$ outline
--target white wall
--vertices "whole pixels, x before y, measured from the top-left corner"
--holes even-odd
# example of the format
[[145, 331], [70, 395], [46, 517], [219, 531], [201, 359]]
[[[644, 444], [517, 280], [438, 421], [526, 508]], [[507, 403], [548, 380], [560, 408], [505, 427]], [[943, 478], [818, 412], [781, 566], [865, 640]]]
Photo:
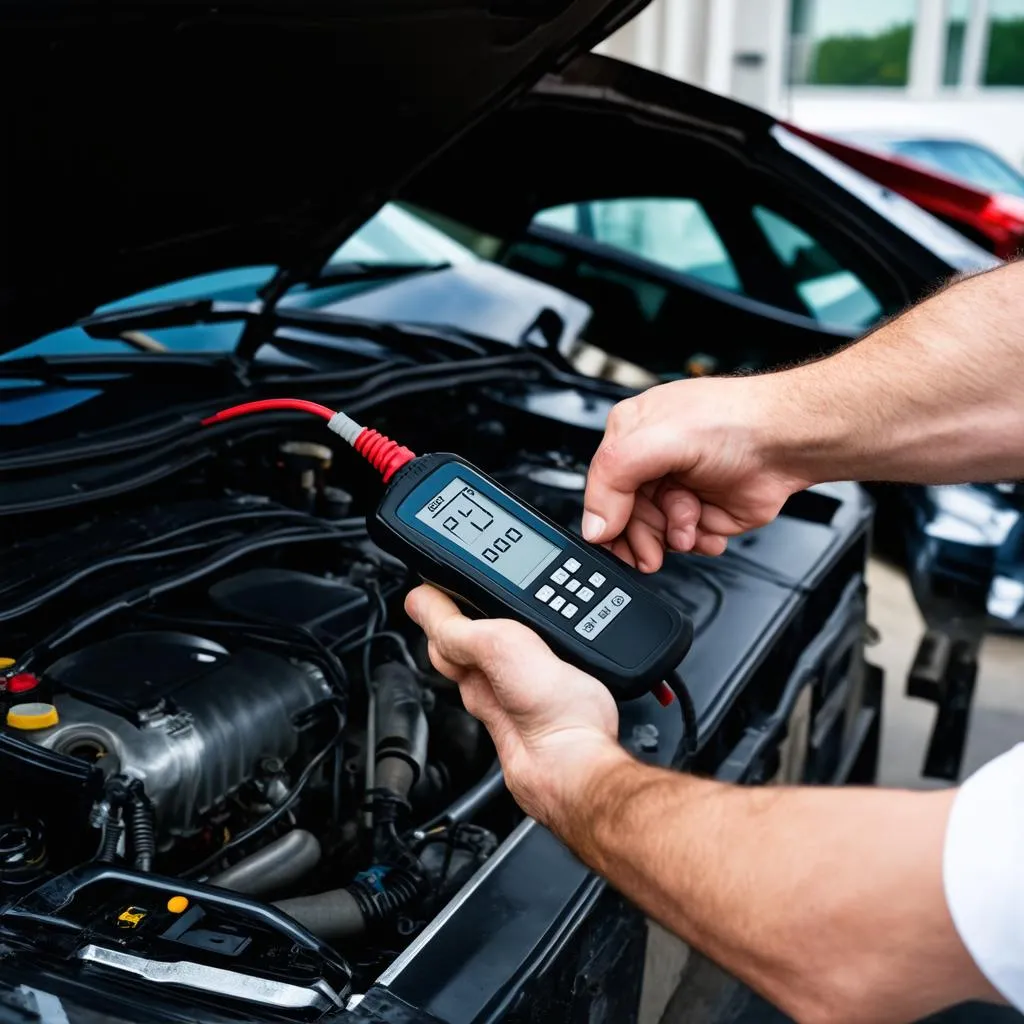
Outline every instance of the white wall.
[[951, 97], [917, 101], [905, 98], [898, 99], [870, 90], [831, 90], [819, 89], [794, 89], [780, 115], [812, 131], [868, 129], [908, 130], [915, 133], [933, 132], [979, 141], [1000, 153], [1016, 167], [1024, 169], [1024, 90], [987, 90], [972, 98]]
[[[918, 0], [909, 82], [906, 89], [880, 90], [865, 88], [790, 87], [786, 82], [790, 0], [654, 0], [640, 15], [597, 49], [602, 52], [740, 99], [811, 130], [886, 129], [933, 132], [973, 139], [996, 150], [1016, 166], [1024, 169], [1024, 89], [990, 89], [969, 85], [954, 91], [941, 87], [941, 60], [945, 26], [945, 0]], [[976, 82], [984, 41], [981, 29], [986, 0], [974, 0], [974, 14], [968, 36], [970, 78]]]

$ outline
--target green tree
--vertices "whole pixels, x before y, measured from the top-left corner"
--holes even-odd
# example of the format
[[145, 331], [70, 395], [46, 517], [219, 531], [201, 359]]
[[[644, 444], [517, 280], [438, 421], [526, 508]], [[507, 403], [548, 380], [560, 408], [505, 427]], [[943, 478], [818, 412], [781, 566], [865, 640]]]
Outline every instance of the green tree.
[[993, 19], [990, 24], [988, 52], [984, 78], [985, 85], [1002, 86], [1024, 86], [1024, 17], [1006, 19]]
[[817, 45], [812, 64], [810, 81], [816, 84], [831, 85], [900, 86], [907, 83], [912, 27], [909, 23], [894, 26], [874, 35], [852, 34], [825, 37]]

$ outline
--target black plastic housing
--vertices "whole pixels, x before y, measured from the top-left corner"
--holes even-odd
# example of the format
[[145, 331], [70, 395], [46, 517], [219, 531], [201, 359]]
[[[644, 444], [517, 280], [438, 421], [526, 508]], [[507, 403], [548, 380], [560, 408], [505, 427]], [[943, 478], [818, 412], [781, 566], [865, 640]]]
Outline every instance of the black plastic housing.
[[[449, 453], [434, 453], [416, 458], [395, 475], [375, 512], [367, 519], [370, 535], [379, 546], [401, 560], [425, 580], [440, 587], [480, 616], [513, 618], [532, 628], [565, 660], [601, 679], [618, 700], [640, 697], [678, 666], [694, 638], [692, 621], [671, 602], [663, 599], [648, 578], [599, 547], [589, 544], [564, 529], [461, 458]], [[524, 590], [496, 580], [497, 575], [478, 568], [472, 561], [409, 523], [407, 500], [436, 476], [450, 478], [451, 473], [438, 472], [452, 466], [488, 499], [563, 548], [549, 568], [556, 569], [566, 558], [576, 558], [586, 568], [580, 572], [599, 570], [610, 586], [627, 592], [631, 600], [594, 641], [579, 639], [574, 623], [566, 620], [559, 612], [534, 599], [534, 588], [545, 583], [547, 570]], [[602, 600], [598, 594], [593, 606], [597, 608]], [[587, 615], [584, 607], [579, 622]]]

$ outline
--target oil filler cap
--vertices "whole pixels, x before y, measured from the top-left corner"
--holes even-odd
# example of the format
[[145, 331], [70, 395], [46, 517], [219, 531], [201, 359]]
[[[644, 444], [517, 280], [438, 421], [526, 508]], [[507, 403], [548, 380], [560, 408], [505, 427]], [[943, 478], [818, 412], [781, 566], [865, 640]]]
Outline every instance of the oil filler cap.
[[52, 704], [39, 702], [18, 703], [10, 707], [7, 713], [6, 722], [9, 727], [20, 730], [30, 731], [44, 729], [58, 724], [59, 718], [56, 707]]

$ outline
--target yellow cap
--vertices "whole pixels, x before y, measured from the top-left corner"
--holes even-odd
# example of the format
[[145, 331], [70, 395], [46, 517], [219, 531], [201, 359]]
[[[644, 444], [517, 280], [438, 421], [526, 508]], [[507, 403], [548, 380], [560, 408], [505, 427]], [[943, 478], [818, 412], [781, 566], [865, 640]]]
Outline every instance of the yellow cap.
[[16, 659], [11, 657], [0, 657], [0, 671], [11, 667], [16, 663]]
[[7, 712], [6, 723], [11, 728], [28, 731], [44, 729], [58, 724], [59, 718], [56, 707], [51, 704], [37, 702], [14, 704]]
[[175, 914], [179, 914], [183, 912], [188, 908], [189, 904], [188, 898], [182, 895], [170, 897], [167, 903], [167, 910]]

